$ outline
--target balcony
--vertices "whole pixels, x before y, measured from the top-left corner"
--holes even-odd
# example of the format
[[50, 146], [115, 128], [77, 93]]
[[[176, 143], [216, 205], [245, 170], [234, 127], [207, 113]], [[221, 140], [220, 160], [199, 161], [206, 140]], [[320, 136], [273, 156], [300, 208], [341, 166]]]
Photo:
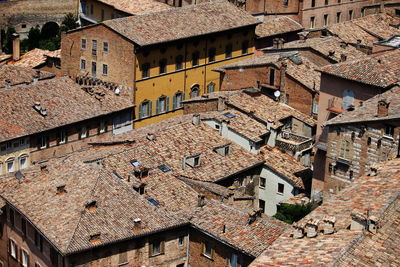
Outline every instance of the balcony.
[[277, 137], [276, 142], [276, 146], [280, 148], [281, 150], [290, 151], [294, 152], [294, 153], [306, 150], [311, 148], [313, 143], [313, 142], [312, 138], [310, 138], [302, 136], [289, 132], [281, 132]]

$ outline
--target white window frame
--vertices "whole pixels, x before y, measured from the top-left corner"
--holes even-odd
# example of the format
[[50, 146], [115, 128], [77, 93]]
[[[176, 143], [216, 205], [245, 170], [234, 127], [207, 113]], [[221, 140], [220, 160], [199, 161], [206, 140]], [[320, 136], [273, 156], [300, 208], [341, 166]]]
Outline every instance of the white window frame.
[[80, 129], [80, 139], [84, 139], [88, 137], [88, 130], [86, 126], [82, 126]]
[[61, 130], [59, 133], [60, 138], [59, 140], [59, 144], [65, 144], [67, 139], [66, 135], [66, 131], [65, 130]]
[[99, 133], [105, 133], [106, 131], [106, 125], [105, 121], [102, 120], [101, 122], [100, 120]]
[[47, 148], [48, 144], [47, 143], [47, 137], [45, 135], [41, 135], [39, 138], [39, 143], [40, 141], [39, 147], [40, 149], [44, 149]]
[[17, 249], [16, 242], [14, 240], [10, 239], [10, 256], [15, 259], [17, 259]]
[[[15, 171], [15, 159], [13, 158], [9, 159], [7, 159], [6, 162], [6, 167], [7, 173], [10, 173]], [[13, 167], [9, 168], [9, 164], [13, 164], [11, 166]]]
[[108, 74], [108, 65], [106, 64], [102, 64], [102, 74], [103, 76], [107, 76]]
[[87, 46], [87, 40], [85, 39], [81, 39], [81, 50], [86, 50]]
[[[24, 169], [28, 167], [28, 160], [29, 156], [25, 154], [24, 154], [20, 156], [19, 157], [19, 169]], [[22, 166], [21, 161], [21, 160], [25, 159], [25, 163], [24, 166]]]
[[29, 259], [29, 254], [26, 250], [22, 249], [21, 250], [21, 254], [22, 252], [21, 259], [21, 266], [24, 267], [28, 267]]

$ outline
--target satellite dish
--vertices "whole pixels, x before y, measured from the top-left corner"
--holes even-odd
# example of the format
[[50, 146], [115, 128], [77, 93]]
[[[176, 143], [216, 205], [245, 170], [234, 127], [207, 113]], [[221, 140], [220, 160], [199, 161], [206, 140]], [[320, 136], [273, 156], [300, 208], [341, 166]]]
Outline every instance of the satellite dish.
[[280, 95], [281, 94], [279, 90], [277, 90], [274, 92], [274, 96], [278, 98]]

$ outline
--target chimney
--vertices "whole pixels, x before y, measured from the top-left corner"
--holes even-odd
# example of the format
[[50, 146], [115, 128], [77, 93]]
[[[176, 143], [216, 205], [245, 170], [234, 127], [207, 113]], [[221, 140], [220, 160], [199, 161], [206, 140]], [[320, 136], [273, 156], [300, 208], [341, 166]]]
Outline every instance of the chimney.
[[361, 40], [359, 39], [357, 39], [356, 48], [359, 49], [361, 48]]
[[350, 230], [367, 230], [372, 233], [376, 233], [378, 224], [378, 218], [374, 216], [370, 216], [368, 211], [367, 210], [367, 214], [356, 213], [352, 213], [351, 215], [352, 221], [351, 220]]
[[279, 102], [282, 103], [286, 103], [287, 99], [286, 98], [286, 87], [285, 89], [286, 83], [286, 71], [287, 63], [284, 61], [282, 61], [280, 69], [280, 93]]
[[200, 114], [194, 114], [192, 118], [192, 124], [196, 126], [200, 125]]
[[12, 52], [12, 56], [14, 61], [18, 61], [20, 58], [20, 39], [18, 34], [14, 33], [12, 36], [13, 39], [12, 44], [12, 48], [13, 48]]
[[341, 54], [340, 58], [340, 62], [343, 62], [347, 60], [347, 55], [343, 54]]
[[134, 226], [135, 228], [139, 228], [141, 225], [141, 219], [140, 218], [137, 218], [133, 219]]
[[325, 216], [323, 219], [323, 233], [326, 235], [335, 233], [334, 232], [334, 227], [336, 219], [334, 216]]
[[225, 104], [226, 98], [224, 97], [219, 96], [218, 98], [217, 109], [218, 111], [222, 111], [225, 110]]
[[155, 139], [155, 135], [151, 133], [149, 133], [147, 134], [147, 138], [149, 141], [153, 141]]
[[11, 87], [11, 81], [9, 80], [5, 80], [5, 87], [6, 89], [10, 89]]
[[294, 225], [293, 223], [292, 234], [293, 238], [298, 239], [303, 238], [304, 236], [304, 229], [300, 226], [295, 223]]
[[335, 55], [335, 51], [334, 50], [330, 50], [328, 53], [329, 56], [332, 57]]
[[67, 186], [64, 184], [60, 184], [62, 185], [58, 185], [56, 188], [56, 194], [58, 195], [62, 195], [68, 192], [66, 190], [65, 188]]
[[318, 232], [318, 225], [319, 221], [315, 219], [311, 219], [306, 223], [305, 227], [306, 235], [308, 238], [312, 238], [317, 236]]
[[377, 117], [384, 117], [388, 116], [388, 112], [389, 104], [391, 103], [385, 102], [387, 101], [383, 99], [378, 101], [377, 113]]
[[199, 194], [198, 197], [198, 202], [197, 206], [199, 207], [203, 207], [205, 204], [205, 195], [201, 194]]

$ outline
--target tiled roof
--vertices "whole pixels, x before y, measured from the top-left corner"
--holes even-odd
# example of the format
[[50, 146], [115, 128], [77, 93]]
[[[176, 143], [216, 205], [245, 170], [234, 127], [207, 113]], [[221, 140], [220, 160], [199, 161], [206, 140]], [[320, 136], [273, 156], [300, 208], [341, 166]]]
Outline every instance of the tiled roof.
[[216, 200], [209, 200], [205, 206], [196, 208], [190, 215], [193, 216], [190, 221], [196, 227], [228, 243], [250, 255], [256, 257], [277, 239], [287, 227], [288, 225], [278, 220], [263, 214], [250, 224], [248, 223], [249, 217], [249, 212], [238, 208], [234, 208]]
[[282, 125], [282, 120], [290, 117], [294, 117], [299, 119], [312, 126], [316, 125], [316, 121], [310, 117], [285, 104], [277, 102], [262, 94], [259, 94], [252, 96], [240, 90], [238, 93], [229, 97], [227, 103], [232, 106], [247, 113], [252, 113], [256, 118], [266, 122], [272, 122], [275, 124], [271, 127], [276, 128]]
[[346, 42], [356, 44], [358, 39], [361, 41], [361, 45], [372, 47], [374, 42], [391, 37], [394, 34], [400, 34], [400, 29], [394, 27], [389, 25], [395, 24], [399, 24], [400, 20], [397, 18], [387, 14], [383, 13], [376, 14], [370, 15], [353, 20], [335, 24], [326, 28], [329, 30], [329, 31], [340, 38]]
[[[5, 87], [7, 79], [8, 81], [9, 79], [11, 86], [24, 83], [31, 83], [37, 74], [37, 70], [32, 70], [34, 69], [7, 65], [0, 65], [0, 90]], [[51, 73], [42, 71], [40, 71], [40, 80], [45, 79], [53, 78], [55, 75]]]
[[[269, 131], [265, 125], [261, 123], [247, 115], [237, 110], [232, 109], [228, 109], [220, 112], [209, 112], [202, 115], [202, 119], [213, 119], [221, 123], [226, 122], [228, 128], [242, 136], [246, 137], [254, 142], [259, 142], [263, 140], [263, 136], [269, 133]], [[228, 117], [224, 115], [230, 113], [235, 117]]]
[[[314, 238], [304, 237], [300, 239], [296, 239], [291, 236], [291, 230], [284, 233], [249, 266], [326, 266], [330, 264], [340, 266], [349, 266], [345, 262], [353, 261], [350, 265], [359, 266], [375, 266], [379, 263], [389, 266], [397, 266], [399, 262], [398, 256], [400, 252], [400, 241], [398, 233], [400, 216], [399, 208], [400, 180], [400, 160], [397, 159], [380, 164], [377, 168], [377, 173], [359, 178], [336, 195], [329, 199], [296, 224], [303, 227], [309, 220], [319, 221], [318, 230], [320, 230], [323, 219], [329, 217], [335, 220], [335, 232], [327, 235], [320, 233]], [[352, 214], [375, 217], [379, 226], [376, 234], [360, 230], [348, 230], [352, 220]], [[390, 236], [389, 240], [384, 239]], [[374, 245], [369, 248], [369, 244]]]
[[[9, 61], [8, 64], [16, 66], [30, 68], [34, 68], [46, 63], [47, 54], [48, 55], [52, 55], [53, 57], [60, 53], [60, 50], [55, 51], [43, 50], [38, 48], [34, 48], [36, 49], [31, 50], [26, 53], [22, 55], [18, 61]], [[59, 54], [58, 57], [60, 57]]]
[[[0, 90], [0, 106], [2, 113], [0, 120], [0, 142], [40, 132], [103, 115], [133, 107], [133, 105], [128, 98], [115, 95], [111, 90], [99, 86], [95, 86], [92, 93], [87, 92], [79, 85], [67, 77], [41, 81], [35, 84], [23, 85]], [[40, 103], [41, 108], [46, 109], [47, 115], [43, 116], [33, 108], [35, 103]]]
[[309, 167], [304, 167], [299, 161], [292, 156], [286, 153], [282, 152], [277, 148], [269, 148], [266, 146], [261, 149], [261, 154], [265, 161], [265, 165], [274, 170], [288, 179], [292, 182], [295, 187], [303, 189], [305, 188], [304, 183], [301, 177], [297, 177], [296, 174], [305, 170]]
[[[305, 56], [295, 51], [289, 52], [283, 52], [269, 53], [252, 57], [247, 59], [236, 62], [219, 67], [217, 70], [221, 70], [244, 67], [251, 67], [273, 65], [279, 68], [281, 67], [283, 62], [286, 63], [286, 73], [290, 76], [298, 81], [311, 90], [319, 90], [320, 78], [320, 73], [316, 70], [319, 66], [315, 64]], [[299, 60], [299, 61], [294, 62], [294, 60]], [[290, 58], [295, 58], [293, 60]]]
[[[358, 106], [352, 111], [345, 112], [326, 122], [326, 125], [351, 123], [369, 121], [387, 120], [396, 119], [400, 119], [400, 86], [396, 86], [391, 89], [381, 94], [375, 96], [363, 102], [362, 106]], [[389, 103], [388, 116], [379, 117], [377, 116], [378, 106], [378, 102], [383, 100]]]
[[346, 79], [366, 84], [384, 88], [391, 86], [400, 81], [400, 63], [399, 65], [400, 50], [395, 50], [384, 53], [375, 55], [357, 60], [339, 63], [322, 67], [321, 72]]
[[351, 60], [358, 59], [362, 57], [367, 57], [364, 53], [358, 50], [354, 47], [350, 45], [347, 45], [344, 41], [337, 37], [333, 36], [327, 36], [329, 37], [317, 38], [308, 38], [304, 40], [298, 40], [290, 42], [284, 44], [284, 49], [291, 48], [293, 49], [298, 48], [304, 48], [308, 47], [312, 49], [337, 62], [341, 62], [341, 55], [343, 54], [347, 56], [347, 60]]
[[[106, 172], [97, 166], [85, 163], [71, 162], [67, 158], [54, 165], [48, 166], [46, 171], [26, 171], [20, 184], [14, 177], [2, 178], [2, 190], [1, 194], [3, 198], [27, 217], [63, 255], [125, 239], [160, 231], [186, 223], [186, 221], [170, 215], [152, 205], [145, 199], [112, 174]], [[96, 200], [97, 208], [89, 210], [84, 206]], [[95, 243], [90, 241], [91, 235], [100, 234], [100, 241]], [[141, 219], [140, 227], [135, 227], [133, 221], [136, 217]], [[65, 193], [57, 194], [58, 186], [65, 186]]]
[[302, 25], [290, 18], [285, 16], [275, 18], [271, 19], [265, 21], [261, 24], [256, 27], [256, 35], [261, 38], [267, 37], [280, 34], [297, 31], [304, 29]]
[[0, 53], [0, 63], [4, 61], [10, 60], [12, 57], [12, 55], [8, 54], [3, 54], [1, 55]]
[[112, 6], [116, 9], [133, 15], [138, 15], [151, 12], [155, 12], [163, 10], [172, 8], [172, 7], [165, 3], [154, 0], [98, 0], [98, 1]]
[[219, 0], [189, 6], [177, 9], [171, 9], [163, 11], [105, 21], [102, 23], [109, 27], [132, 41], [140, 46], [166, 42], [176, 40], [229, 30], [235, 28], [258, 24], [259, 21], [246, 12], [236, 7], [227, 1]]

